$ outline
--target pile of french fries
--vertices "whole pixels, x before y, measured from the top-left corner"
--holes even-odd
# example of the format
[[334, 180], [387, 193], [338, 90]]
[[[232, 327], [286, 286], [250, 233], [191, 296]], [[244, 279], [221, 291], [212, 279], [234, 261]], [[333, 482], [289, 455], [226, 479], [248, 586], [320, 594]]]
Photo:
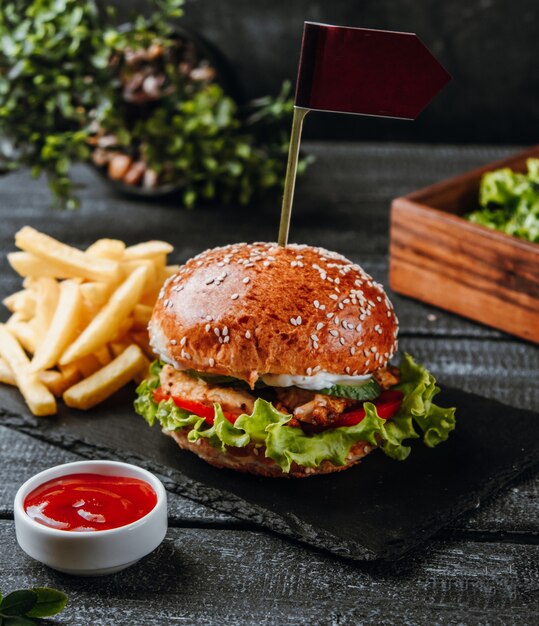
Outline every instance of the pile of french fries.
[[8, 254], [9, 263], [16, 272], [24, 278], [22, 290], [12, 294], [2, 301], [12, 314], [5, 324], [0, 324], [0, 382], [17, 386], [33, 414], [39, 416], [52, 415], [57, 412], [57, 398], [61, 397], [68, 406], [80, 409], [89, 409], [100, 403], [132, 380], [139, 381], [146, 375], [152, 356], [146, 328], [155, 302], [165, 279], [177, 271], [177, 266], [167, 265], [167, 256], [173, 249], [170, 244], [160, 241], [150, 241], [127, 247], [121, 240], [100, 239], [82, 252], [30, 227], [23, 227], [14, 238], [19, 251]]

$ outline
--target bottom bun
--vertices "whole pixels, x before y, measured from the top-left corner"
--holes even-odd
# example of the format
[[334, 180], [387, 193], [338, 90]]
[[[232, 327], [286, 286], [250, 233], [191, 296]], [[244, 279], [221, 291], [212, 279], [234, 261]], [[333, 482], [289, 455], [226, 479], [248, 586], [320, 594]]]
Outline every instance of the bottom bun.
[[304, 467], [293, 462], [288, 473], [284, 472], [276, 462], [269, 458], [265, 457], [265, 446], [256, 447], [253, 443], [243, 447], [228, 447], [226, 453], [213, 447], [207, 439], [199, 439], [194, 442], [188, 440], [189, 428], [175, 431], [162, 430], [165, 434], [171, 436], [181, 448], [192, 452], [208, 463], [218, 468], [226, 468], [268, 477], [292, 478], [301, 478], [341, 471], [353, 466], [375, 448], [367, 442], [357, 442], [351, 449], [345, 465], [337, 466], [328, 461], [323, 461], [317, 468]]

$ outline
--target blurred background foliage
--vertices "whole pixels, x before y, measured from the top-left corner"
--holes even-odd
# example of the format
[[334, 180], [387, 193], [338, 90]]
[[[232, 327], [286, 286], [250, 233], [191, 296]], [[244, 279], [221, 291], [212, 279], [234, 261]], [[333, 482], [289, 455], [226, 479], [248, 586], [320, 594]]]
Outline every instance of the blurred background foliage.
[[[35, 176], [46, 172], [56, 203], [73, 208], [77, 203], [69, 173], [73, 160], [90, 160], [122, 189], [141, 189], [149, 193], [167, 190], [180, 194], [184, 205], [190, 208], [203, 199], [248, 203], [256, 194], [281, 187], [285, 169], [292, 107], [289, 82], [283, 85], [278, 96], [262, 98], [241, 107], [226, 91], [226, 80], [221, 80], [210, 50], [194, 34], [174, 26], [183, 15], [183, 0], [154, 0], [145, 7], [150, 11], [119, 27], [113, 11], [89, 0], [6, 0], [0, 14], [0, 132], [3, 167], [10, 169], [29, 164]], [[305, 157], [300, 165], [302, 171], [309, 160]]]

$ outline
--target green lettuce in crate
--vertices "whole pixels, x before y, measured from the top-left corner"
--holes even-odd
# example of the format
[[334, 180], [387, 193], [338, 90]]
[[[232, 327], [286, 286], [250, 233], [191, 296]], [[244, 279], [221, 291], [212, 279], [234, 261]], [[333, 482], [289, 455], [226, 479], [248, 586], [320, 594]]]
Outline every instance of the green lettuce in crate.
[[466, 216], [469, 221], [539, 244], [539, 159], [527, 159], [527, 173], [515, 172], [509, 168], [505, 168], [489, 172], [483, 175], [480, 186], [479, 202], [483, 208], [470, 213]]

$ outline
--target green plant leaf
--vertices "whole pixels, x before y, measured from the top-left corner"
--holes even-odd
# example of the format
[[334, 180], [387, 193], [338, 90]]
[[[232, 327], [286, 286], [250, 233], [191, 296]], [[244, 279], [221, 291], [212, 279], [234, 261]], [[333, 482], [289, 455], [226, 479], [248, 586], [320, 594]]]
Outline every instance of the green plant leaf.
[[0, 604], [0, 613], [4, 616], [22, 616], [29, 612], [34, 607], [37, 602], [37, 594], [30, 590], [17, 590], [7, 595]]
[[33, 620], [23, 616], [13, 616], [9, 617], [6, 617], [0, 622], [1, 626], [35, 626], [35, 622]]
[[44, 587], [42, 588], [33, 588], [32, 591], [36, 594], [37, 599], [36, 603], [32, 609], [26, 613], [27, 616], [37, 618], [42, 618], [52, 616], [60, 612], [67, 606], [68, 598], [66, 594], [58, 590], [51, 588]]

